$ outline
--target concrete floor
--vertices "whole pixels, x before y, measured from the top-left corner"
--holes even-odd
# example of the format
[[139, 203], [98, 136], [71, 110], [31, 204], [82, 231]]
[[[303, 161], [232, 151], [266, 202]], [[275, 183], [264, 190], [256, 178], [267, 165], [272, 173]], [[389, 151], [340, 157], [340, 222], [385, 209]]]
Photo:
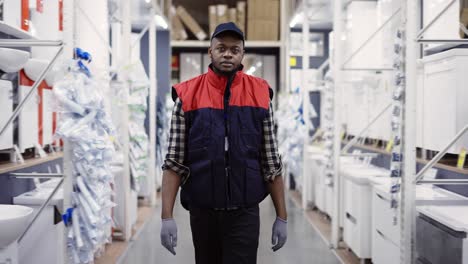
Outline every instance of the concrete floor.
[[[271, 249], [271, 229], [275, 216], [274, 208], [272, 204], [271, 199], [267, 198], [261, 205], [261, 227], [260, 244], [258, 252], [258, 264], [284, 264], [288, 263], [301, 264], [339, 264], [341, 263], [324, 242], [306, 219], [301, 209], [296, 207], [292, 201], [288, 198], [288, 241], [284, 247], [275, 253]], [[123, 256], [118, 263], [123, 264], [165, 264], [169, 263], [174, 264], [187, 264], [194, 263], [194, 254], [189, 224], [189, 214], [177, 203], [174, 213], [174, 216], [178, 225], [178, 245], [176, 249], [177, 255], [174, 256], [161, 246], [159, 236], [161, 219], [159, 210], [157, 210], [147, 224], [130, 244], [128, 250]]]

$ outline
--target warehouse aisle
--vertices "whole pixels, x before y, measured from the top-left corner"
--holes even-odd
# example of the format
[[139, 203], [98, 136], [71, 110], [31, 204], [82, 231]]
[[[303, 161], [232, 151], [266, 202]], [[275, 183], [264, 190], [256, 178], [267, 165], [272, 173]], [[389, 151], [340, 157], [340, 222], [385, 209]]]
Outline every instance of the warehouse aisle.
[[[302, 264], [308, 263], [321, 264], [337, 264], [341, 263], [328, 247], [306, 219], [300, 208], [296, 207], [292, 201], [288, 198], [288, 241], [284, 248], [274, 254], [270, 249], [271, 231], [271, 227], [275, 217], [274, 208], [269, 198], [261, 204], [261, 232], [258, 259], [258, 264], [283, 264], [287, 263]], [[174, 264], [178, 263], [183, 264], [187, 264], [194, 263], [194, 255], [189, 225], [188, 213], [177, 203], [174, 213], [178, 226], [179, 236], [177, 250], [177, 255], [173, 256], [160, 245], [159, 235], [160, 225], [159, 207], [156, 211], [152, 218], [141, 231], [136, 240], [131, 243], [127, 252], [121, 259], [120, 264]]]

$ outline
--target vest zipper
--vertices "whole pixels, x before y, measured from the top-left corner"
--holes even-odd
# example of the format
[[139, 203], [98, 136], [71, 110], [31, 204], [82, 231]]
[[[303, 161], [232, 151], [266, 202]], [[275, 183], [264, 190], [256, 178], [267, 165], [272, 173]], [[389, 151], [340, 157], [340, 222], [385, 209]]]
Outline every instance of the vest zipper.
[[231, 191], [230, 174], [231, 170], [230, 165], [230, 148], [229, 143], [230, 145], [229, 136], [230, 132], [229, 115], [229, 103], [231, 95], [231, 88], [232, 82], [235, 76], [235, 74], [228, 77], [228, 79], [225, 90], [224, 95], [224, 110], [225, 132], [225, 177], [226, 199], [226, 208], [230, 206], [232, 195]]

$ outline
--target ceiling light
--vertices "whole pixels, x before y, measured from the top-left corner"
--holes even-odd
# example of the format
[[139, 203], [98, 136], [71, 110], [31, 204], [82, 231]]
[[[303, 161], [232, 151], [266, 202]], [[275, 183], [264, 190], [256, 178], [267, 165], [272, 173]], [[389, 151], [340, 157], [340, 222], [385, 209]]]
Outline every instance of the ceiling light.
[[159, 14], [155, 15], [155, 18], [157, 26], [162, 27], [164, 29], [168, 29], [168, 25], [167, 21], [160, 15]]

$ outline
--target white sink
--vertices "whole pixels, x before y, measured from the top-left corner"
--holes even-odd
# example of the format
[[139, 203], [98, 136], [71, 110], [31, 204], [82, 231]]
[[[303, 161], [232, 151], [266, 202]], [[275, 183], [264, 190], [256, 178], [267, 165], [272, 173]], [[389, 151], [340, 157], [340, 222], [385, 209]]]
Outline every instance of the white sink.
[[26, 228], [26, 227], [29, 222], [33, 212], [33, 209], [28, 207], [16, 205], [10, 205], [0, 204], [0, 249], [5, 248], [19, 238], [19, 237]]
[[0, 70], [9, 73], [17, 72], [23, 68], [29, 59], [30, 55], [30, 53], [26, 51], [14, 49], [4, 48], [0, 48]]
[[[25, 74], [26, 74], [28, 78], [34, 81], [36, 81], [39, 77], [42, 72], [47, 66], [49, 63], [49, 61], [40, 59], [31, 58], [26, 64], [24, 67]], [[47, 74], [46, 77], [47, 79]]]

